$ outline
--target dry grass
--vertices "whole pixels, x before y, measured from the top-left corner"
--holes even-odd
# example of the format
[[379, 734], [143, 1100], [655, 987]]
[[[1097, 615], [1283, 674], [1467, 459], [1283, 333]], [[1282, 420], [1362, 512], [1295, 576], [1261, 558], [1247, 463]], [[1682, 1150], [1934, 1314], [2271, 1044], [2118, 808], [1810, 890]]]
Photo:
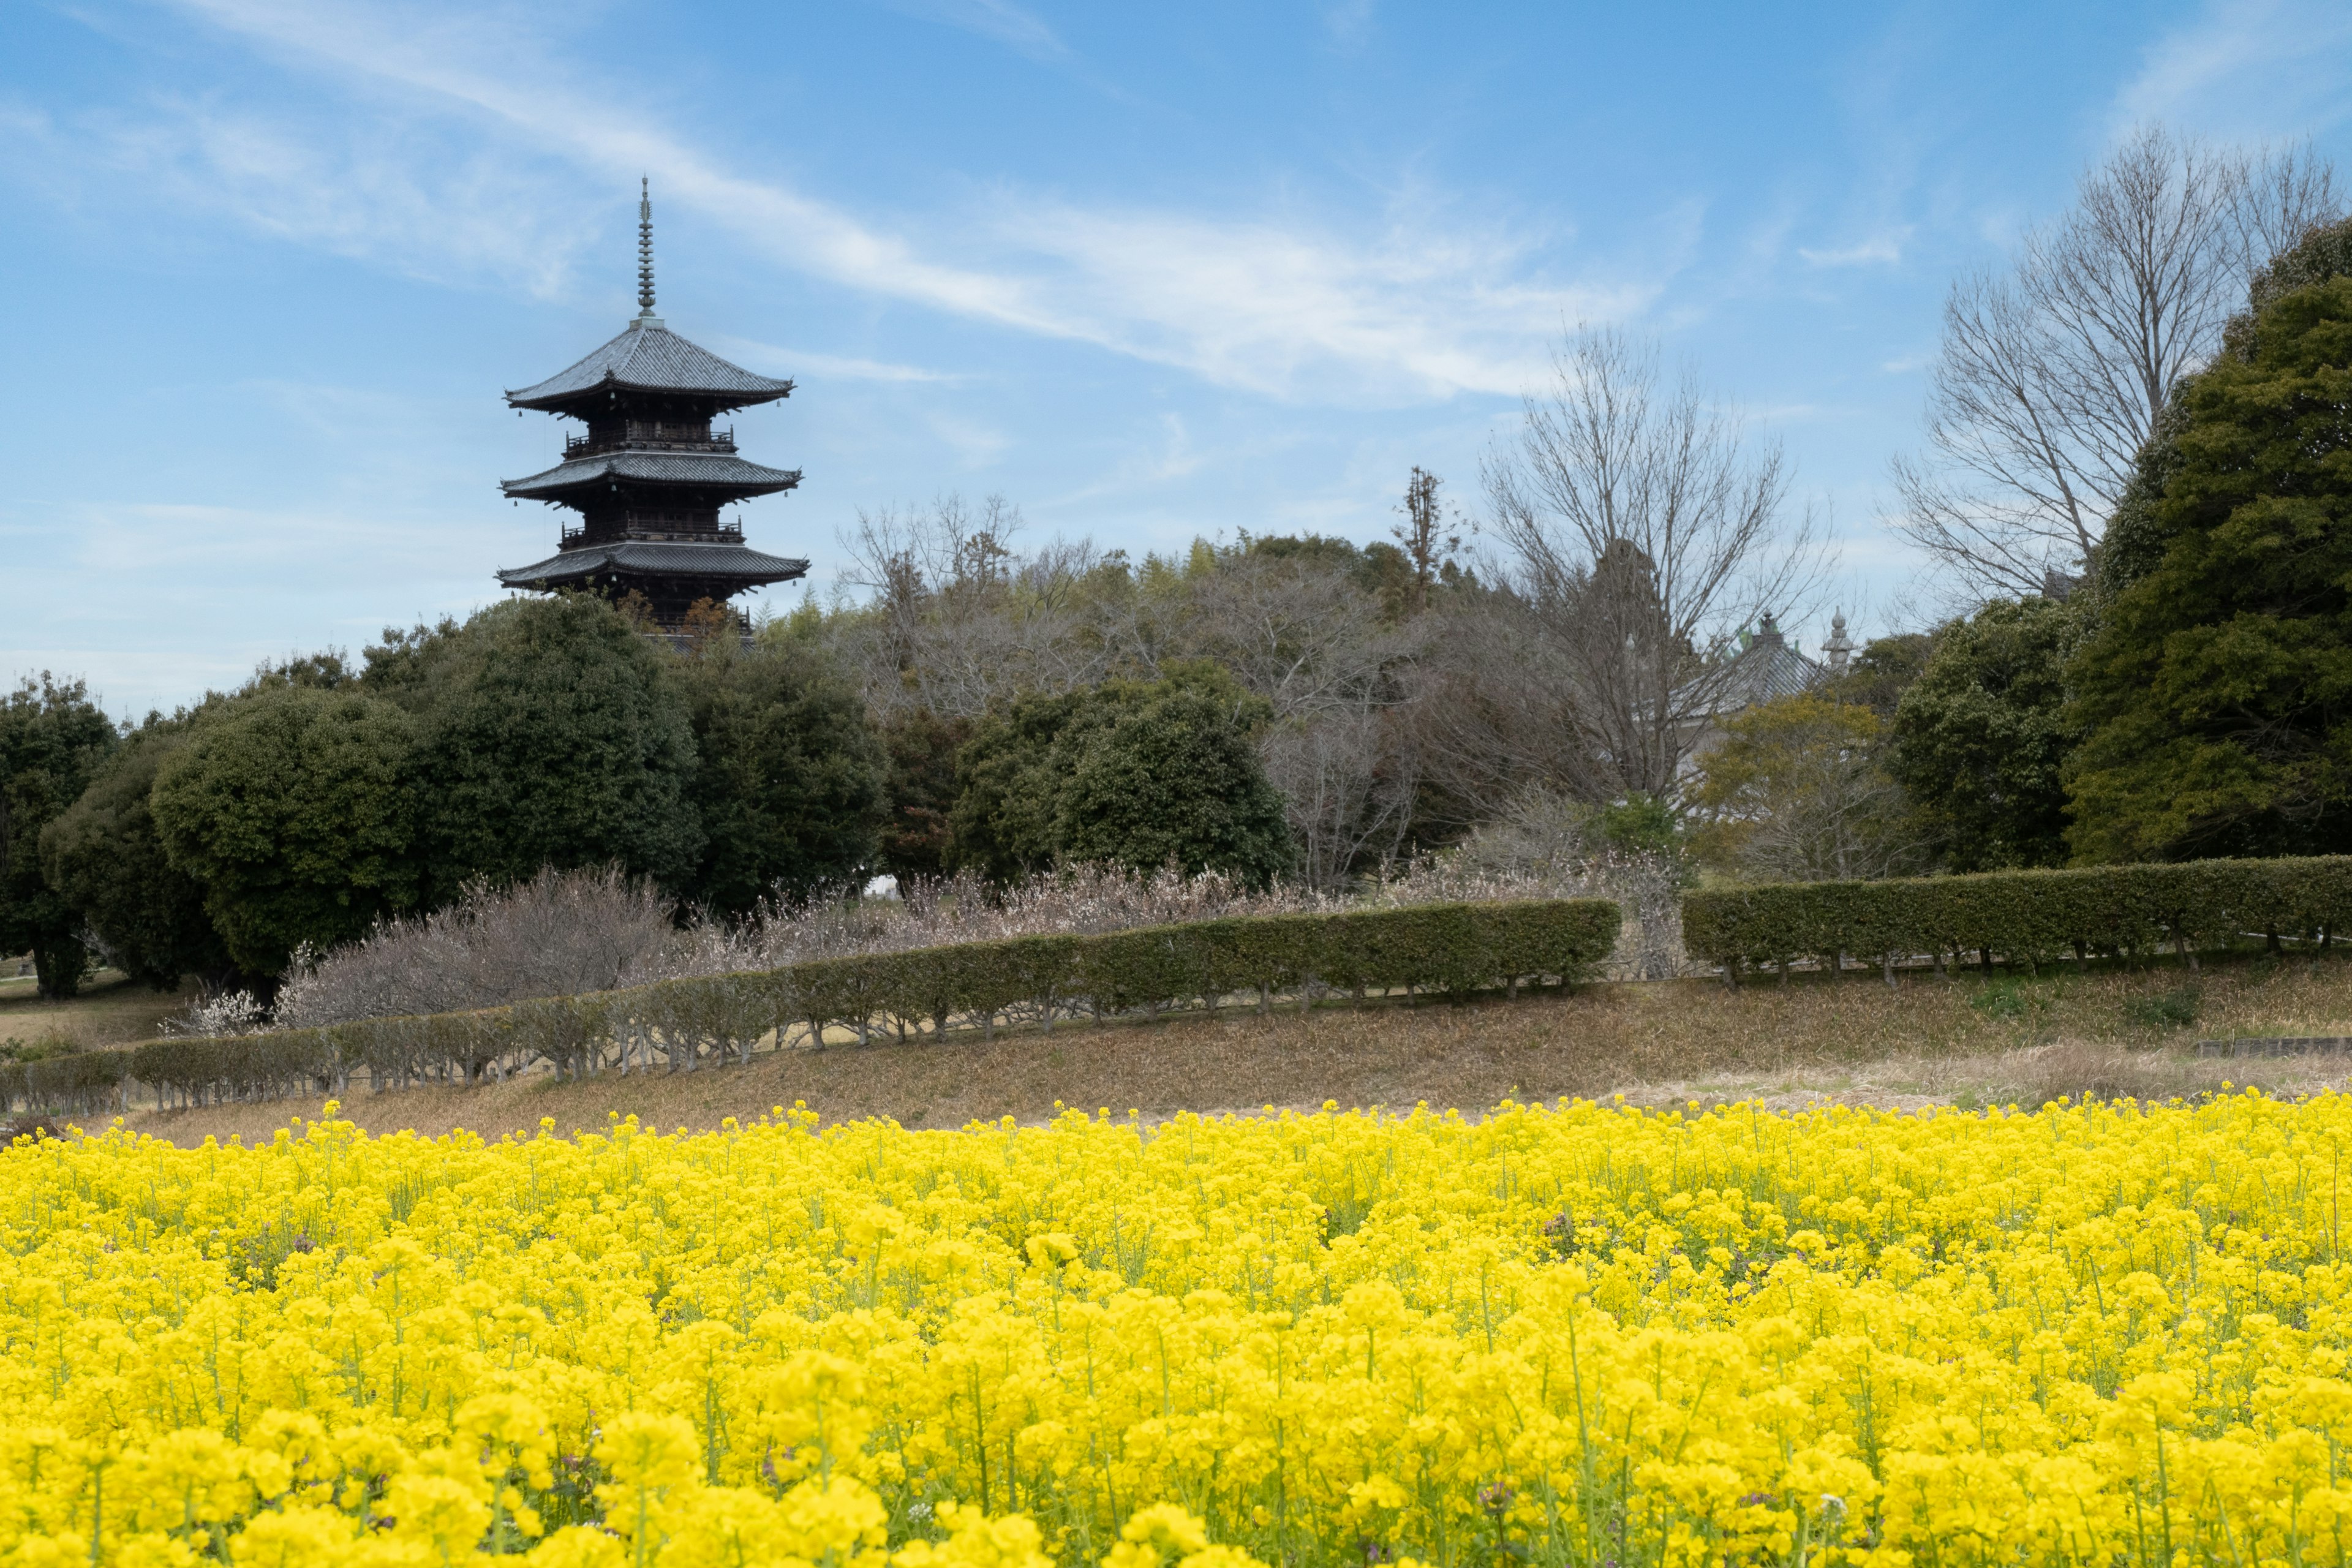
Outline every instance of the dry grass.
[[37, 997], [33, 977], [0, 979], [0, 1043], [13, 1038], [29, 1044], [61, 1037], [85, 1048], [136, 1043], [155, 1037], [163, 1020], [186, 1006], [191, 995], [185, 989], [177, 994], [157, 993], [109, 969], [86, 981], [79, 995], [65, 1002]]
[[[706, 1128], [801, 1100], [832, 1121], [878, 1116], [929, 1128], [1003, 1118], [1041, 1121], [1059, 1104], [1149, 1114], [1319, 1104], [1485, 1108], [1502, 1099], [1622, 1094], [1644, 1104], [1755, 1099], [1780, 1105], [1829, 1100], [1885, 1105], [2039, 1103], [2058, 1094], [2163, 1096], [2252, 1080], [2285, 1093], [2317, 1089], [2347, 1068], [2339, 1060], [2198, 1061], [2191, 1047], [2200, 1034], [2352, 1034], [2352, 962], [2307, 969], [2301, 963], [2208, 967], [2193, 1028], [2135, 1021], [2164, 1015], [2185, 978], [2173, 971], [2110, 973], [2021, 984], [1911, 977], [1892, 992], [1873, 979], [1750, 987], [1736, 994], [1709, 981], [1630, 984], [1472, 1005], [1329, 1007], [1263, 1018], [1248, 1013], [1004, 1034], [992, 1042], [961, 1034], [945, 1043], [879, 1044], [761, 1055], [747, 1067], [557, 1084], [542, 1074], [489, 1087], [352, 1095], [344, 1112], [373, 1131], [470, 1130], [489, 1138], [536, 1128], [544, 1116], [566, 1132], [632, 1112], [652, 1126]], [[282, 1101], [131, 1116], [132, 1127], [188, 1143], [208, 1135], [265, 1137], [294, 1113], [316, 1114], [316, 1104]]]

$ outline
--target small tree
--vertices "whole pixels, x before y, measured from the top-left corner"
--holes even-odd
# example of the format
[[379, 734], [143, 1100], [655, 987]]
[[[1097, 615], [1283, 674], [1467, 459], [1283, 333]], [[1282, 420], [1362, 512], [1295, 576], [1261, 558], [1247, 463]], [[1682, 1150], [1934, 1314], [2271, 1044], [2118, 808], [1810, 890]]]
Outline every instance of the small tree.
[[58, 997], [75, 995], [88, 963], [79, 914], [43, 876], [38, 847], [44, 826], [70, 806], [117, 742], [115, 731], [79, 681], [58, 682], [45, 671], [37, 682], [29, 678], [0, 701], [0, 952], [32, 951], [41, 995]]
[[412, 801], [406, 784], [416, 726], [397, 706], [352, 689], [276, 686], [254, 690], [200, 715], [184, 742], [162, 759], [149, 799], [153, 822], [172, 866], [204, 887], [206, 910], [236, 965], [252, 973], [278, 975], [298, 944], [328, 946], [360, 935], [380, 918], [415, 901]]
[[1439, 493], [1442, 480], [1417, 466], [1411, 472], [1401, 510], [1406, 521], [1392, 530], [1411, 567], [1406, 610], [1415, 616], [1427, 610], [1432, 587], [1436, 584], [1453, 553], [1462, 547], [1460, 533], [1446, 531]]
[[1273, 717], [1270, 705], [1234, 688], [1201, 683], [1162, 683], [1161, 689], [1118, 694], [1113, 710], [1084, 734], [1057, 807], [1056, 826], [1060, 850], [1069, 859], [1118, 864], [1141, 873], [1171, 864], [1190, 874], [1214, 869], [1256, 888], [1290, 869], [1294, 856], [1283, 798], [1267, 781], [1253, 734]]
[[1145, 872], [1172, 862], [1188, 871], [1217, 869], [1260, 886], [1289, 868], [1293, 852], [1281, 795], [1267, 782], [1255, 742], [1273, 709], [1213, 666], [1192, 664], [1156, 682], [1116, 681], [1087, 692], [1023, 699], [984, 721], [959, 760], [963, 786], [951, 818], [951, 859], [959, 866], [1006, 882], [1069, 860], [1111, 863]]
[[704, 847], [688, 889], [695, 900], [716, 911], [740, 915], [777, 890], [800, 897], [845, 884], [872, 865], [884, 771], [879, 749], [852, 693], [813, 649], [786, 641], [744, 650], [730, 626], [677, 664], [698, 759], [688, 796], [704, 829]]
[[2081, 613], [2065, 604], [2037, 597], [1998, 602], [1937, 630], [1926, 668], [1903, 694], [1894, 714], [1889, 770], [1918, 809], [1938, 856], [1950, 869], [1962, 872], [2063, 864], [2066, 858], [2063, 770], [2081, 735], [2065, 713], [2064, 666], [2079, 636]]
[[[679, 686], [660, 655], [609, 604], [583, 595], [499, 602], [451, 633], [427, 635], [428, 646], [387, 652], [383, 666], [390, 690], [418, 720], [415, 783], [426, 900], [447, 902], [478, 876], [503, 882], [525, 879], [543, 868], [615, 865], [678, 890], [689, 884], [706, 841], [689, 790], [696, 764], [695, 741]], [[377, 679], [374, 649], [367, 682]]]
[[184, 974], [196, 973], [225, 982], [234, 965], [204, 906], [204, 888], [169, 862], [150, 806], [150, 795], [163, 762], [187, 740], [185, 724], [152, 718], [102, 764], [79, 799], [43, 831], [40, 843], [43, 870], [50, 886], [82, 917], [125, 973], [158, 990], [173, 990]]
[[1700, 825], [1692, 837], [1700, 858], [1728, 874], [1759, 880], [1837, 880], [1886, 877], [1919, 868], [1924, 860], [1900, 789], [1881, 764], [1882, 725], [1870, 709], [1808, 693], [1758, 705], [1726, 722], [1722, 742], [1706, 755], [1692, 799]]

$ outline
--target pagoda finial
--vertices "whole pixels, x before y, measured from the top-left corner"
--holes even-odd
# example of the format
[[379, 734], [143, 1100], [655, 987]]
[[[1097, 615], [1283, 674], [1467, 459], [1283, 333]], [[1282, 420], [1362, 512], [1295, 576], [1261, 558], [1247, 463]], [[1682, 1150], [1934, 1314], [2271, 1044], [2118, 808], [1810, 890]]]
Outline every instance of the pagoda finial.
[[649, 193], [649, 178], [641, 176], [639, 263], [639, 300], [642, 316], [649, 318], [654, 314], [655, 294], [652, 226]]

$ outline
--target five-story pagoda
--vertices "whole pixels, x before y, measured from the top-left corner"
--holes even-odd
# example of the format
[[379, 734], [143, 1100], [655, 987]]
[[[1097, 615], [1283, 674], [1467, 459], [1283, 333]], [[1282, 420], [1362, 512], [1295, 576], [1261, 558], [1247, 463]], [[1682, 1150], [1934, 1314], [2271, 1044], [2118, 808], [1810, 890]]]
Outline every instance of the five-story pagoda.
[[616, 337], [556, 376], [506, 395], [509, 405], [580, 419], [586, 434], [567, 438], [562, 465], [528, 479], [501, 482], [505, 495], [572, 509], [579, 520], [564, 528], [559, 553], [534, 565], [498, 572], [500, 583], [513, 589], [593, 591], [621, 601], [637, 595], [657, 626], [675, 632], [698, 600], [719, 604], [750, 588], [802, 577], [809, 563], [764, 553], [745, 545], [740, 521], [721, 517], [721, 508], [754, 497], [792, 489], [802, 475], [753, 463], [738, 457], [731, 429], [714, 429], [716, 416], [787, 397], [794, 384], [746, 372], [671, 332], [655, 312], [649, 191], [641, 191], [639, 315]]

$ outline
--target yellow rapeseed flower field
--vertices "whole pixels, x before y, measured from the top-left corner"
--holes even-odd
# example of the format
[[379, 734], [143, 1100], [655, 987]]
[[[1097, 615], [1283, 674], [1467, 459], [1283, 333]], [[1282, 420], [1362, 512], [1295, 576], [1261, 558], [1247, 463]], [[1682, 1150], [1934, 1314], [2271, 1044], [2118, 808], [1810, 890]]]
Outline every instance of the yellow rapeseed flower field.
[[1519, 1563], [1612, 1568], [1700, 1563], [2342, 1565], [2352, 1521], [2352, 1400], [2340, 1212], [2352, 1099], [2284, 1103], [2245, 1092], [2198, 1106], [2092, 1105], [1977, 1114], [1505, 1105], [1491, 1115], [1318, 1113], [1139, 1122], [1072, 1110], [1048, 1127], [915, 1133], [877, 1122], [820, 1129], [804, 1110], [696, 1136], [636, 1127], [504, 1141], [368, 1137], [330, 1115], [259, 1146], [179, 1150], [119, 1131], [0, 1152], [0, 1552], [28, 1563], [455, 1563], [505, 1554], [540, 1564], [992, 1568]]

